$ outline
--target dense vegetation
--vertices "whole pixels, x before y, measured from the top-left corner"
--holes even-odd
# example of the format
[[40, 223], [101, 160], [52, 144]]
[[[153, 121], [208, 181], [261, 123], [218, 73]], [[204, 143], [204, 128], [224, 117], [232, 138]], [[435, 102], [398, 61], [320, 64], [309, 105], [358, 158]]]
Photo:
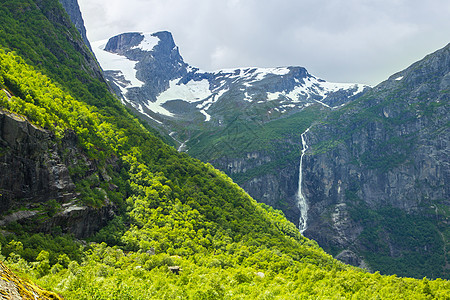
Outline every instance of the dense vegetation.
[[[200, 130], [192, 130], [189, 139], [186, 143], [187, 154], [206, 162], [209, 162], [232, 178], [234, 182], [243, 187], [256, 199], [284, 212], [289, 220], [296, 224], [298, 220], [296, 201], [286, 190], [279, 191], [275, 187], [278, 183], [280, 190], [289, 185], [296, 185], [298, 176], [296, 174], [300, 158], [301, 140], [301, 134], [315, 122], [327, 115], [331, 111], [318, 104], [309, 106], [300, 111], [282, 114], [273, 108], [280, 104], [278, 100], [255, 104], [251, 103], [234, 103], [232, 99], [225, 99], [221, 105], [226, 106], [219, 112], [215, 112], [223, 118], [222, 126], [205, 126]], [[263, 186], [261, 190], [253, 184], [261, 185], [261, 183], [275, 179], [271, 189], [273, 194]], [[266, 186], [272, 186], [269, 181]], [[236, 105], [242, 106], [237, 110]]]
[[[175, 294], [185, 298], [215, 299], [219, 298], [260, 297], [273, 298], [277, 296], [298, 295], [341, 296], [356, 294], [363, 298], [374, 291], [368, 282], [375, 282], [379, 287], [377, 293], [387, 295], [399, 292], [391, 286], [401, 284], [406, 295], [426, 296], [425, 292], [439, 294], [446, 293], [447, 282], [440, 281], [418, 284], [415, 280], [373, 275], [346, 266], [334, 260], [313, 243], [302, 237], [293, 224], [288, 222], [279, 212], [255, 202], [223, 174], [212, 168], [175, 151], [141, 129], [141, 133], [146, 140], [135, 141], [121, 137], [120, 130], [92, 107], [71, 98], [44, 76], [29, 67], [14, 53], [0, 52], [3, 79], [14, 83], [22, 94], [28, 92], [24, 99], [15, 96], [9, 99], [3, 92], [2, 106], [18, 113], [25, 114], [32, 121], [54, 131], [58, 137], [69, 128], [80, 134], [87, 132], [80, 141], [81, 146], [95, 159], [103, 159], [98, 148], [102, 146], [104, 155], [117, 155], [121, 157], [130, 195], [123, 204], [126, 212], [115, 219], [93, 239], [98, 241], [107, 240], [115, 248], [103, 244], [92, 244], [81, 249], [70, 238], [37, 234], [30, 236], [16, 227], [16, 234], [3, 237], [3, 253], [8, 256], [7, 263], [38, 280], [41, 285], [59, 292], [69, 299], [92, 298], [103, 298], [107, 295], [136, 298], [144, 295], [157, 298], [172, 298]], [[183, 270], [181, 276], [172, 275], [166, 266], [180, 265]], [[72, 125], [70, 121], [77, 112], [82, 112], [86, 119]], [[359, 285], [347, 284], [350, 277]]]
[[[288, 140], [296, 141], [300, 140], [300, 135], [304, 130], [310, 126], [312, 122], [318, 120], [326, 114], [326, 110], [320, 110], [321, 105], [314, 105], [294, 114], [289, 115], [284, 117], [280, 114], [275, 118], [266, 117], [267, 111], [271, 111], [275, 103], [269, 102], [263, 106], [262, 103], [257, 112], [248, 107], [239, 111], [231, 111], [225, 118], [223, 122], [228, 125], [221, 127], [214, 127], [209, 130], [206, 128], [190, 139], [187, 143], [191, 154], [204, 160], [213, 160], [218, 158], [227, 156], [239, 158], [245, 156], [246, 153], [254, 151], [262, 151], [274, 152]], [[266, 116], [262, 118], [255, 118], [258, 114]]]
[[[5, 26], [11, 25], [1, 39], [0, 64], [0, 107], [25, 116], [33, 123], [54, 133], [57, 140], [74, 131], [79, 138], [79, 146], [93, 162], [106, 167], [110, 158], [119, 159], [118, 170], [108, 169], [111, 179], [120, 190], [106, 194], [119, 207], [117, 216], [87, 243], [81, 243], [55, 230], [50, 234], [32, 233], [17, 223], [7, 228], [5, 234], [0, 236], [2, 259], [21, 274], [34, 280], [44, 287], [62, 294], [67, 299], [230, 299], [343, 298], [365, 299], [378, 297], [411, 299], [450, 298], [450, 282], [441, 280], [432, 281], [382, 276], [347, 266], [333, 259], [318, 247], [316, 243], [301, 236], [293, 224], [287, 221], [279, 211], [257, 203], [225, 175], [213, 168], [176, 151], [147, 130], [134, 118], [108, 93], [105, 83], [83, 71], [84, 66], [66, 64], [56, 59], [66, 78], [52, 69], [53, 61], [46, 61], [47, 47], [66, 49], [65, 56], [74, 60], [78, 55], [64, 38], [59, 46], [48, 41], [43, 44], [38, 39], [33, 50], [17, 50], [37, 36], [34, 31], [43, 29], [58, 38], [65, 35], [48, 20], [57, 19], [60, 6], [56, 0], [38, 1], [40, 8], [32, 1], [5, 1], [0, 5]], [[83, 202], [95, 206], [102, 206], [105, 195], [93, 193], [88, 179], [76, 175], [84, 170], [75, 170], [73, 175], [81, 192], [80, 197]], [[24, 10], [29, 18], [8, 18], [11, 14], [19, 16]], [[182, 268], [177, 276], [167, 268], [175, 266]], [[33, 29], [35, 19], [41, 20], [40, 29]], [[99, 88], [86, 89], [89, 81]], [[49, 12], [53, 18], [43, 17], [42, 12]]]
[[[358, 205], [351, 208], [352, 217], [355, 221], [364, 224], [364, 229], [359, 238], [361, 243], [366, 250], [363, 254], [369, 264], [378, 267], [382, 274], [397, 274], [403, 276], [420, 277], [422, 273], [430, 274], [429, 276], [435, 278], [445, 278], [449, 275], [444, 271], [445, 263], [448, 259], [443, 240], [447, 240], [449, 237], [442, 238], [439, 232], [448, 230], [444, 223], [438, 221], [425, 215], [417, 214], [408, 214], [398, 208], [386, 207], [376, 210], [371, 209], [365, 205]], [[396, 249], [393, 253], [393, 245]]]

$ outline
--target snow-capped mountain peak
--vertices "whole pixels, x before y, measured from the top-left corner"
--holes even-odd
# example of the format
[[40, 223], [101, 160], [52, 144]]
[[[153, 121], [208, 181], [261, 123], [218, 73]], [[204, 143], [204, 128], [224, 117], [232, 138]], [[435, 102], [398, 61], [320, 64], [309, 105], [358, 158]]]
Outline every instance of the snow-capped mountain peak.
[[207, 72], [186, 64], [181, 56], [170, 32], [159, 32], [155, 33], [123, 33], [105, 41], [94, 43], [94, 51], [109, 80], [115, 86], [123, 101], [159, 124], [165, 120], [190, 119], [202, 116], [205, 122], [216, 120], [215, 115], [221, 108], [230, 106], [223, 104], [233, 102], [234, 108], [250, 103], [257, 105], [271, 102], [274, 109], [282, 113], [301, 109], [315, 103], [331, 108], [345, 103], [352, 97], [362, 92], [366, 86], [358, 84], [331, 83], [311, 75], [304, 67], [246, 68], [227, 69]]

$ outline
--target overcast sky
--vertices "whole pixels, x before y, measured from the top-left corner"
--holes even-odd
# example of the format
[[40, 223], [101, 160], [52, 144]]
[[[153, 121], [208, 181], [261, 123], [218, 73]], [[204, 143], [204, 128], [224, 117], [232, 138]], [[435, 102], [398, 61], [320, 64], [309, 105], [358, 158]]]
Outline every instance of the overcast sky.
[[79, 0], [90, 42], [105, 39], [120, 33], [132, 31], [151, 32], [166, 30], [171, 31], [185, 61], [193, 66], [209, 71], [225, 68], [248, 67], [304, 66], [310, 73], [328, 81], [376, 84], [450, 42], [450, 0], [272, 0], [87, 0]]

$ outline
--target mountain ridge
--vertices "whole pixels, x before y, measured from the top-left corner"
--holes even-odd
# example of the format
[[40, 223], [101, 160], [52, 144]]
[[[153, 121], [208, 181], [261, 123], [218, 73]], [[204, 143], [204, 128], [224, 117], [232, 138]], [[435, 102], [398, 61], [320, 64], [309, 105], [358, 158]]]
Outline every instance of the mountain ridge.
[[[227, 98], [227, 93], [234, 92], [233, 101], [247, 101], [256, 105], [261, 102], [277, 100], [281, 98], [285, 100], [283, 105], [274, 108], [279, 109], [283, 113], [302, 108], [307, 104], [320, 103], [329, 108], [329, 104], [322, 102], [326, 95], [339, 91], [349, 91], [347, 98], [362, 92], [365, 86], [354, 84], [338, 84], [328, 83], [311, 75], [303, 67], [251, 68], [240, 68], [221, 70], [210, 72], [202, 71], [185, 63], [182, 58], [170, 32], [162, 32], [147, 34], [135, 32], [121, 34], [111, 38], [103, 47], [104, 41], [96, 44], [94, 49], [110, 81], [121, 87], [121, 96], [129, 103], [141, 112], [151, 118], [156, 118], [155, 113], [167, 117], [184, 118], [181, 112], [175, 108], [176, 113], [170, 111], [171, 107], [167, 103], [172, 100], [184, 101], [189, 108], [199, 111], [204, 117], [204, 121], [209, 122], [214, 114], [210, 115], [206, 112], [213, 109], [222, 96]], [[123, 56], [135, 62], [136, 71], [134, 77], [142, 83], [146, 81], [146, 85], [140, 84], [123, 85], [123, 79], [109, 62], [103, 54], [102, 50]], [[345, 103], [345, 97], [341, 97], [341, 102], [335, 101], [333, 105]], [[128, 79], [129, 83], [134, 81], [133, 77]], [[129, 69], [124, 72], [130, 74]]]
[[[156, 34], [135, 32], [122, 34], [94, 44], [94, 51], [106, 70], [105, 74], [125, 105], [134, 109], [145, 120], [176, 141], [179, 150], [187, 152], [197, 158], [211, 163], [228, 174], [257, 200], [283, 210], [290, 220], [296, 223], [300, 212], [297, 207], [295, 180], [298, 176], [298, 167], [291, 167], [297, 164], [301, 145], [300, 130], [305, 130], [319, 116], [363, 95], [370, 88], [363, 85], [329, 83], [312, 75], [303, 67], [251, 68], [231, 69], [206, 72], [185, 63], [170, 33], [162, 32]], [[248, 163], [242, 164], [246, 157], [253, 157]], [[262, 144], [270, 148], [260, 152]], [[101, 50], [105, 48], [111, 52]]]

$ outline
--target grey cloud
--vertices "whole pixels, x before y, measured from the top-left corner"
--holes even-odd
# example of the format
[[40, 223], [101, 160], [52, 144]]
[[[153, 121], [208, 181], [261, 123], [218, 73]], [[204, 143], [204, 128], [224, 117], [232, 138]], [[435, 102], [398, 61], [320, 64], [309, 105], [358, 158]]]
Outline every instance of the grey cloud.
[[200, 0], [124, 0], [79, 0], [91, 40], [105, 39], [122, 32], [131, 31], [153, 32], [166, 29], [172, 32], [183, 56], [188, 63], [206, 70], [247, 66], [269, 67], [291, 65], [304, 66], [313, 74], [330, 81], [358, 82], [375, 84], [449, 42], [450, 30], [450, 2], [446, 0], [417, 1], [395, 0], [315, 0], [230, 0], [222, 1]]

